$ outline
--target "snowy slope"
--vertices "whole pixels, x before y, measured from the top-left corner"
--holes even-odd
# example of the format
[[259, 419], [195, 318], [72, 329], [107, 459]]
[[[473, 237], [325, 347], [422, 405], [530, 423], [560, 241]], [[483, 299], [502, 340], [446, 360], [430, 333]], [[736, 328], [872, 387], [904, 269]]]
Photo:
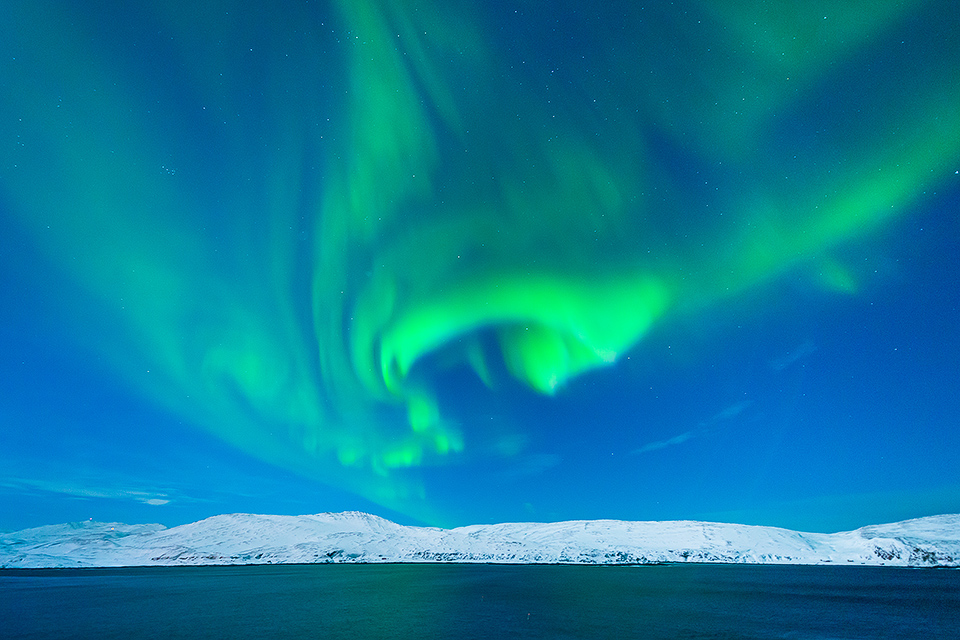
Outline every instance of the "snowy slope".
[[960, 566], [960, 515], [935, 516], [832, 534], [802, 533], [779, 528], [691, 521], [655, 522], [630, 522], [609, 520], [475, 525], [453, 529], [402, 526], [367, 513], [347, 512], [297, 516], [279, 516], [244, 514], [223, 515], [176, 527], [87, 522], [36, 528], [0, 535], [0, 568], [355, 562], [457, 562], [615, 564], [673, 562], [693, 562], [896, 565], [901, 566]]

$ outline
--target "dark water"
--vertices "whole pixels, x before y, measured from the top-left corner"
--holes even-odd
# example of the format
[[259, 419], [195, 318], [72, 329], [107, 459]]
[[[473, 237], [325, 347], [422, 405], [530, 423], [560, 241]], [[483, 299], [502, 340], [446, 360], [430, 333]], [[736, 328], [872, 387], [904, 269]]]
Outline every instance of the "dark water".
[[891, 568], [703, 565], [615, 567], [449, 565], [312, 565], [286, 566], [0, 571], [0, 637], [7, 638], [510, 638], [960, 638], [960, 572], [949, 570], [914, 570]]

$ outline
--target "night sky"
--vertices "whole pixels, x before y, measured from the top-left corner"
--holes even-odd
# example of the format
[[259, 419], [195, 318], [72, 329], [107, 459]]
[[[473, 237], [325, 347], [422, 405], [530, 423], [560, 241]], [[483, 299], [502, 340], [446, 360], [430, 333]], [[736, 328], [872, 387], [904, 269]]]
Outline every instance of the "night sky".
[[702, 519], [831, 531], [960, 510], [960, 16], [954, 0], [585, 2], [390, 0], [156, 2], [5, 0], [0, 26], [0, 530], [87, 519], [175, 525], [226, 512], [294, 514], [357, 509], [409, 524], [454, 525], [505, 521]]

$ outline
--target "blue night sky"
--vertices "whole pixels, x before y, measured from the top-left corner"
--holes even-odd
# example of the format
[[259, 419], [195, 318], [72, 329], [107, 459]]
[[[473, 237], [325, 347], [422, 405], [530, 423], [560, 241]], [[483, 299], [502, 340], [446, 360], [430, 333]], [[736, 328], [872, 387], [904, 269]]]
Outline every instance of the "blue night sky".
[[226, 512], [293, 514], [362, 509], [407, 524], [455, 525], [508, 521], [701, 519], [832, 531], [960, 510], [960, 81], [960, 34], [953, 0], [604, 2], [506, 2], [399, 0], [90, 3], [7, 0], [0, 36], [0, 530], [85, 519], [175, 525]]

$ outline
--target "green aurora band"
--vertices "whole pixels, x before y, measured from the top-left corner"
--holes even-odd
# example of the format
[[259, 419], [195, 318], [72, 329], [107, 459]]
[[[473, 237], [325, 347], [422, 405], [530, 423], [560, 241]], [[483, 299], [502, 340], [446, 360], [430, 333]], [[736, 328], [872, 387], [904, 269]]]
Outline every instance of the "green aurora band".
[[[478, 4], [421, 0], [340, 0], [323, 20], [296, 2], [262, 12], [224, 1], [178, 7], [152, 2], [136, 18], [85, 14], [73, 3], [14, 0], [0, 29], [1, 199], [62, 277], [82, 290], [55, 302], [79, 345], [109, 363], [120, 379], [170, 411], [259, 457], [425, 520], [441, 521], [415, 468], [464, 460], [475, 437], [444, 416], [435, 381], [450, 366], [469, 366], [493, 389], [502, 370], [537, 393], [558, 394], [572, 378], [616, 362], [657, 325], [710, 308], [799, 267], [820, 271], [827, 288], [855, 293], [858, 276], [841, 258], [843, 244], [872, 238], [953, 173], [960, 156], [960, 48], [941, 16], [952, 4], [892, 1], [810, 2], [787, 12], [768, 2], [689, 2], [655, 14], [625, 2], [594, 10], [610, 23], [609, 42], [582, 41], [584, 54], [533, 64], [542, 44], [533, 36], [506, 56]], [[909, 20], [929, 25], [930, 39], [893, 52], [898, 26]], [[119, 45], [158, 32], [150, 60]], [[76, 299], [98, 301], [93, 317]]]

